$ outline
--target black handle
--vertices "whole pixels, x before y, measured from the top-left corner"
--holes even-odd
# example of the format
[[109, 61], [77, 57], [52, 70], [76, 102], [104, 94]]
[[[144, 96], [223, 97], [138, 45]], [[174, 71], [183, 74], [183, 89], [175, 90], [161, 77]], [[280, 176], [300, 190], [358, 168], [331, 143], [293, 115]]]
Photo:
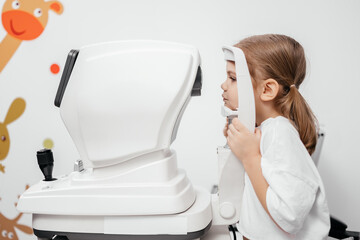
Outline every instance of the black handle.
[[52, 151], [49, 149], [43, 149], [38, 151], [37, 152], [37, 156], [38, 164], [45, 178], [44, 181], [51, 181], [56, 180], [56, 179], [52, 177], [52, 173], [54, 164], [54, 160]]

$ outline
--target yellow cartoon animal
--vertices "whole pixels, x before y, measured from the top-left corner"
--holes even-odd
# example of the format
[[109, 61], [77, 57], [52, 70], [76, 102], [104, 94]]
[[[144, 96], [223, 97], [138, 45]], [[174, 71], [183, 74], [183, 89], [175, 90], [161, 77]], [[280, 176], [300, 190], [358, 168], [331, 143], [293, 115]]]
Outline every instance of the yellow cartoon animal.
[[[23, 113], [25, 109], [25, 101], [21, 98], [16, 98], [12, 103], [10, 107], [3, 123], [0, 122], [0, 161], [4, 160], [8, 154], [10, 146], [10, 137], [7, 129], [7, 125], [11, 123], [21, 116]], [[5, 168], [1, 163], [0, 165], [0, 171], [4, 173], [5, 172]]]
[[63, 7], [61, 3], [55, 0], [46, 2], [43, 0], [6, 0], [4, 4], [1, 16], [2, 22], [7, 34], [0, 44], [0, 72], [1, 72], [20, 45], [23, 40], [33, 40], [40, 36], [47, 24], [48, 20], [48, 11], [51, 10], [60, 15], [63, 11]]

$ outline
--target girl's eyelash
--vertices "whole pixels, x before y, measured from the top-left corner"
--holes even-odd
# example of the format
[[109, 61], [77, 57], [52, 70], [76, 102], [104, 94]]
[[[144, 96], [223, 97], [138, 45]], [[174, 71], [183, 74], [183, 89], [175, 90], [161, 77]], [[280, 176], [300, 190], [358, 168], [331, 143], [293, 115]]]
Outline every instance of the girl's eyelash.
[[231, 80], [236, 81], [236, 78], [230, 77], [229, 77]]

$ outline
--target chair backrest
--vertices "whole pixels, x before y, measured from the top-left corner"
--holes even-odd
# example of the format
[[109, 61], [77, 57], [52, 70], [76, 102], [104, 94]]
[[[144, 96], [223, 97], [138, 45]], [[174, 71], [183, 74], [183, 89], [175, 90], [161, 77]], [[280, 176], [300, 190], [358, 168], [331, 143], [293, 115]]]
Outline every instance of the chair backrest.
[[320, 156], [322, 149], [325, 136], [325, 134], [324, 130], [320, 128], [319, 132], [318, 133], [318, 139], [315, 151], [314, 152], [311, 156], [316, 166], [318, 166], [318, 164]]

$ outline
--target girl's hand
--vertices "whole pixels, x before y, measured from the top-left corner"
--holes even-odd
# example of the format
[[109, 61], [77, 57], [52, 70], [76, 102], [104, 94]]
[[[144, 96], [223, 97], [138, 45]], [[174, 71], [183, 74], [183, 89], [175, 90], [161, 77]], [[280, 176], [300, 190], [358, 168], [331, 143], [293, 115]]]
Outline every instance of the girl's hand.
[[258, 161], [261, 159], [260, 146], [261, 132], [259, 129], [255, 129], [255, 133], [251, 133], [240, 121], [238, 118], [234, 118], [231, 125], [228, 127], [227, 136], [227, 141], [229, 146], [236, 157], [241, 160], [246, 170], [252, 161]]
[[227, 130], [228, 132], [229, 121], [227, 117], [226, 119], [226, 123], [223, 130], [223, 133], [225, 137], [228, 137]]

